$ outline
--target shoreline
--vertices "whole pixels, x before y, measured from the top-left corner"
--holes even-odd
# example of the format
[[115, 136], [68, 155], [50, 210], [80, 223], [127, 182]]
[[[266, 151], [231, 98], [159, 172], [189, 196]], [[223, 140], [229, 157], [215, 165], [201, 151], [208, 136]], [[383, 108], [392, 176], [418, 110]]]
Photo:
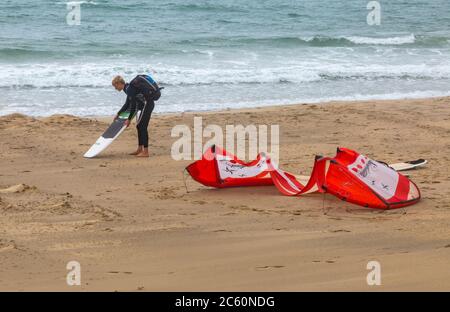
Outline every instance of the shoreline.
[[[65, 115], [35, 118], [17, 114], [0, 117], [0, 190], [16, 185], [25, 184], [18, 192], [0, 193], [0, 260], [0, 290], [119, 291], [223, 291], [382, 290], [450, 290], [448, 225], [450, 221], [450, 175], [448, 149], [450, 145], [450, 97], [428, 99], [342, 102], [329, 102], [325, 105], [303, 104], [210, 112], [193, 112], [154, 116], [149, 126], [151, 158], [139, 159], [127, 155], [136, 145], [135, 129], [126, 130], [100, 157], [88, 160], [81, 157], [110, 123], [107, 117], [87, 118]], [[256, 187], [216, 190], [204, 187], [189, 179], [185, 188], [182, 176], [183, 168], [192, 161], [174, 161], [170, 156], [171, 145], [176, 139], [169, 136], [172, 126], [179, 124], [192, 125], [193, 115], [204, 117], [204, 124], [280, 124], [280, 167], [296, 174], [309, 174], [316, 154], [333, 155], [337, 146], [348, 147], [374, 158], [389, 162], [425, 158], [430, 162], [425, 168], [409, 171], [408, 175], [420, 188], [423, 199], [417, 204], [402, 210], [382, 211], [362, 208], [340, 201], [333, 197], [315, 194], [297, 198], [281, 196], [274, 187]], [[78, 261], [82, 269], [82, 287], [69, 287], [65, 281], [68, 261]], [[382, 266], [382, 285], [374, 288], [366, 284], [367, 262], [377, 260]]]
[[[187, 114], [199, 114], [218, 113], [234, 111], [244, 111], [266, 109], [274, 109], [282, 107], [317, 105], [339, 104], [340, 103], [346, 105], [346, 104], [367, 103], [376, 102], [380, 103], [387, 102], [405, 102], [403, 101], [434, 100], [445, 99], [450, 98], [450, 95], [442, 95], [444, 96], [412, 97], [383, 99], [379, 99], [349, 100], [335, 100], [312, 102], [299, 102], [287, 104], [282, 104], [278, 105], [274, 104], [262, 105], [250, 107], [228, 108], [213, 109], [207, 110], [192, 110], [180, 112], [153, 112], [151, 116], [173, 116]], [[3, 115], [0, 115], [0, 118], [6, 116], [13, 114], [19, 114], [39, 119], [51, 117], [55, 115], [67, 115], [82, 118], [94, 119], [96, 118], [101, 120], [114, 116], [112, 115], [92, 115], [60, 114], [54, 114], [47, 116], [25, 114], [18, 112], [14, 112]], [[159, 103], [155, 102], [155, 108]]]

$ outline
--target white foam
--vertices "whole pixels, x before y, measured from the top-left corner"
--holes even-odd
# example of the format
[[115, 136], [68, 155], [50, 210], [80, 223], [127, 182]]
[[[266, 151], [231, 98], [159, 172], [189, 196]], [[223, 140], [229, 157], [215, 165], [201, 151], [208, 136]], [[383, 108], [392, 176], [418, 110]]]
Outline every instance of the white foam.
[[341, 37], [348, 40], [356, 44], [377, 45], [397, 45], [410, 44], [415, 43], [416, 38], [414, 34], [411, 34], [406, 36], [388, 37], [384, 38], [368, 37], [355, 36]]
[[413, 58], [410, 64], [395, 64], [391, 59], [387, 59], [390, 63], [382, 56], [378, 58], [353, 60], [336, 57], [324, 58], [313, 60], [289, 60], [290, 63], [275, 62], [264, 67], [246, 62], [230, 62], [216, 63], [199, 67], [198, 63], [191, 66], [182, 66], [167, 64], [158, 64], [156, 68], [135, 63], [124, 64], [116, 67], [117, 62], [61, 64], [56, 63], [38, 64], [5, 64], [0, 67], [0, 88], [61, 88], [76, 87], [105, 88], [110, 87], [111, 78], [118, 74], [123, 74], [127, 80], [140, 73], [154, 73], [155, 78], [161, 83], [174, 86], [220, 84], [250, 84], [259, 83], [276, 84], [280, 82], [303, 83], [334, 79], [382, 79], [387, 78], [430, 79], [450, 79], [450, 64], [445, 63], [440, 59], [445, 56], [437, 54], [435, 49], [433, 53], [437, 59], [427, 59], [415, 53], [405, 52], [405, 55]]
[[54, 2], [57, 4], [70, 5], [68, 4], [80, 5], [87, 4], [98, 5], [98, 3], [93, 1], [69, 1], [65, 2]]
[[231, 53], [196, 54], [192, 56], [159, 58], [154, 63], [150, 60], [125, 60], [121, 58], [110, 58], [99, 61], [92, 59], [83, 59], [42, 63], [2, 63], [0, 67], [0, 115], [15, 111], [35, 115], [44, 115], [59, 112], [81, 115], [101, 115], [113, 113], [124, 99], [124, 93], [118, 95], [111, 87], [111, 78], [119, 73], [128, 80], [141, 73], [153, 73], [156, 80], [166, 86], [162, 100], [157, 105], [160, 112], [233, 108], [306, 102], [314, 103], [332, 100], [351, 100], [421, 98], [447, 95], [450, 78], [450, 64], [446, 61], [449, 49], [401, 49], [379, 46], [367, 53], [349, 52], [347, 48], [328, 48], [317, 54], [313, 48], [297, 55], [295, 51], [290, 51], [283, 55], [276, 55], [272, 52], [255, 52], [241, 53], [239, 57]]

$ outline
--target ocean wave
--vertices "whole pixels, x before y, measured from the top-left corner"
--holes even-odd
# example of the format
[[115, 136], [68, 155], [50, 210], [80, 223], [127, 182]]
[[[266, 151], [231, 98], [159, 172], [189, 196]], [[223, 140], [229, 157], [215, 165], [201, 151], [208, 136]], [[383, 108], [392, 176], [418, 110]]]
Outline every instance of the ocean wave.
[[413, 45], [435, 47], [444, 46], [448, 46], [450, 42], [450, 38], [441, 36], [431, 36], [410, 34], [402, 36], [382, 37], [350, 36], [338, 36], [334, 37], [315, 35], [317, 36], [301, 37], [278, 37], [254, 39], [237, 39], [246, 42], [268, 42], [268, 43], [272, 42], [278, 44], [289, 44], [306, 45], [319, 47], [360, 46], [415, 46]]
[[[184, 67], [160, 64], [155, 68], [140, 64], [125, 64], [119, 65], [106, 62], [100, 63], [60, 64], [55, 63], [45, 64], [7, 64], [0, 67], [0, 88], [6, 89], [37, 88], [45, 89], [54, 88], [109, 88], [111, 77], [120, 73], [128, 78], [140, 73], [154, 73], [156, 79], [162, 84], [168, 86], [240, 85], [265, 84], [272, 85], [292, 83], [296, 84], [332, 81], [354, 81], [423, 80], [432, 81], [442, 79], [450, 79], [450, 65], [434, 64], [415, 64], [397, 65], [393, 64], [335, 63], [307, 63], [295, 65], [281, 65], [263, 68], [241, 64], [224, 64], [222, 68], [213, 67]], [[23, 75], [24, 71], [28, 75]]]
[[240, 7], [228, 5], [220, 3], [205, 3], [201, 4], [197, 3], [187, 3], [185, 4], [169, 4], [168, 6], [173, 9], [178, 11], [189, 12], [216, 12], [220, 13], [229, 12], [244, 12], [245, 10]]
[[60, 84], [48, 85], [47, 86], [37, 83], [33, 84], [27, 83], [23, 83], [25, 84], [18, 84], [4, 85], [0, 86], [0, 90], [25, 90], [38, 89], [43, 90], [66, 89], [72, 89], [76, 88], [89, 89], [102, 89], [106, 87], [108, 87], [104, 84], [100, 85], [88, 84], [63, 84], [65, 83]]
[[384, 38], [370, 37], [365, 37], [355, 36], [343, 37], [343, 38], [352, 42], [356, 44], [373, 45], [398, 45], [411, 44], [415, 43], [416, 39], [415, 34], [411, 34], [406, 36], [386, 37]]
[[[140, 53], [140, 51], [131, 51], [123, 47], [117, 47], [106, 44], [100, 44], [96, 42], [80, 42], [79, 44], [69, 43], [63, 38], [56, 37], [50, 39], [48, 44], [45, 50], [38, 47], [16, 48], [0, 48], [0, 61], [8, 60], [9, 61], [28, 59], [34, 61], [51, 58], [54, 59], [72, 59], [80, 56], [93, 57], [105, 57], [130, 55], [130, 53]], [[146, 51], [150, 51], [154, 53], [159, 52], [169, 53], [169, 51], [159, 50], [156, 48], [147, 48]]]
[[398, 73], [372, 73], [358, 74], [350, 73], [322, 74], [318, 75], [324, 80], [335, 81], [350, 80], [357, 80], [361, 81], [363, 80], [367, 81], [396, 80], [429, 80], [446, 79], [450, 79], [447, 73], [444, 78], [440, 75], [436, 75], [430, 74], [429, 75], [418, 73], [413, 74], [409, 73], [404, 73], [400, 72]]
[[[435, 49], [439, 53], [436, 49], [450, 49], [450, 39], [443, 36], [425, 36], [412, 34], [407, 36], [397, 36], [380, 38], [350, 36], [342, 37], [313, 36], [309, 37], [265, 37], [257, 38], [235, 37], [225, 37], [193, 38], [178, 40], [159, 45], [149, 45], [144, 42], [137, 43], [130, 48], [116, 45], [112, 40], [102, 44], [97, 41], [86, 41], [80, 40], [71, 42], [60, 36], [49, 38], [46, 46], [32, 43], [13, 46], [4, 45], [0, 46], [0, 60], [21, 60], [26, 59], [35, 60], [51, 58], [96, 57], [107, 57], [121, 55], [125, 58], [146, 54], [180, 55], [193, 54], [203, 54], [211, 57], [215, 56], [218, 50], [240, 49], [244, 52], [252, 49], [256, 51], [261, 48], [291, 49], [306, 47], [335, 48], [344, 47], [348, 48], [367, 47], [375, 47], [379, 49], [388, 49], [389, 47], [422, 48]], [[92, 33], [101, 33], [101, 30], [93, 30]]]
[[346, 47], [369, 46], [380, 46], [435, 47], [449, 46], [450, 38], [439, 36], [430, 36], [410, 34], [403, 36], [379, 37], [351, 36], [338, 36], [334, 37], [318, 35], [312, 36], [275, 36], [254, 38], [242, 37], [221, 37], [199, 38], [184, 39], [173, 43], [180, 45], [197, 45], [215, 47], [221, 47], [232, 46], [236, 47], [252, 45], [257, 46], [286, 47], [304, 46], [307, 47]]
[[69, 4], [84, 5], [84, 4], [93, 5], [95, 6], [100, 4], [102, 4], [94, 1], [62, 1], [58, 1], [60, 2], [55, 2], [55, 4], [65, 5], [65, 6]]
[[49, 56], [54, 55], [54, 53], [50, 51], [40, 50], [29, 48], [1, 48], [0, 51], [0, 59], [19, 59], [25, 57], [30, 57]]

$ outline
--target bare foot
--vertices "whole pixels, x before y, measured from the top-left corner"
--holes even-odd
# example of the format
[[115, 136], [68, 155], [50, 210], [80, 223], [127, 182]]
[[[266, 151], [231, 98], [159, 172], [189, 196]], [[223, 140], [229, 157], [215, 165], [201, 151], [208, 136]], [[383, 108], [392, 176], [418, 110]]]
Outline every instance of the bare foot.
[[148, 151], [141, 151], [140, 153], [136, 154], [136, 157], [149, 157], [149, 155]]
[[148, 148], [144, 148], [146, 147], [140, 149], [142, 150], [137, 154], [135, 155], [138, 157], [149, 157], [149, 155]]
[[130, 153], [129, 155], [137, 155], [143, 151], [141, 150], [143, 149], [139, 148], [134, 152]]

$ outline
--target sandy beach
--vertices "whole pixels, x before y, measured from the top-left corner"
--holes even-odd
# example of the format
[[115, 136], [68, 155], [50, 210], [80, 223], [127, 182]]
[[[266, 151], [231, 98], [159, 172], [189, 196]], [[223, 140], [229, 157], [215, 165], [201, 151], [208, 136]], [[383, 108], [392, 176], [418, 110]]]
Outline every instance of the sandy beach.
[[[135, 127], [130, 128], [98, 158], [85, 160], [82, 156], [109, 124], [110, 118], [82, 118], [66, 115], [57, 115], [39, 119], [17, 114], [0, 117], [0, 244], [0, 290], [63, 291], [253, 291], [360, 290], [364, 291], [411, 290], [450, 290], [450, 155], [450, 97], [412, 100], [349, 102], [284, 106], [215, 112], [154, 115], [150, 125], [150, 159], [139, 159], [126, 155], [136, 147]], [[183, 181], [183, 169], [191, 161], [173, 161], [170, 155], [171, 144], [176, 140], [170, 136], [172, 126], [179, 124], [192, 125], [194, 116], [202, 116], [204, 124], [280, 124], [280, 167], [295, 173], [309, 175], [316, 154], [333, 156], [338, 146], [351, 148], [376, 159], [392, 162], [422, 158], [429, 160], [428, 166], [406, 173], [420, 188], [423, 198], [418, 204], [404, 209], [385, 211], [363, 208], [343, 202], [332, 196], [315, 194], [299, 198], [281, 196], [274, 186], [218, 190], [205, 188], [188, 178], [186, 191]], [[381, 262], [382, 286], [367, 286], [367, 263], [373, 260]], [[69, 287], [66, 283], [68, 261], [77, 261], [81, 264], [82, 285]]]

